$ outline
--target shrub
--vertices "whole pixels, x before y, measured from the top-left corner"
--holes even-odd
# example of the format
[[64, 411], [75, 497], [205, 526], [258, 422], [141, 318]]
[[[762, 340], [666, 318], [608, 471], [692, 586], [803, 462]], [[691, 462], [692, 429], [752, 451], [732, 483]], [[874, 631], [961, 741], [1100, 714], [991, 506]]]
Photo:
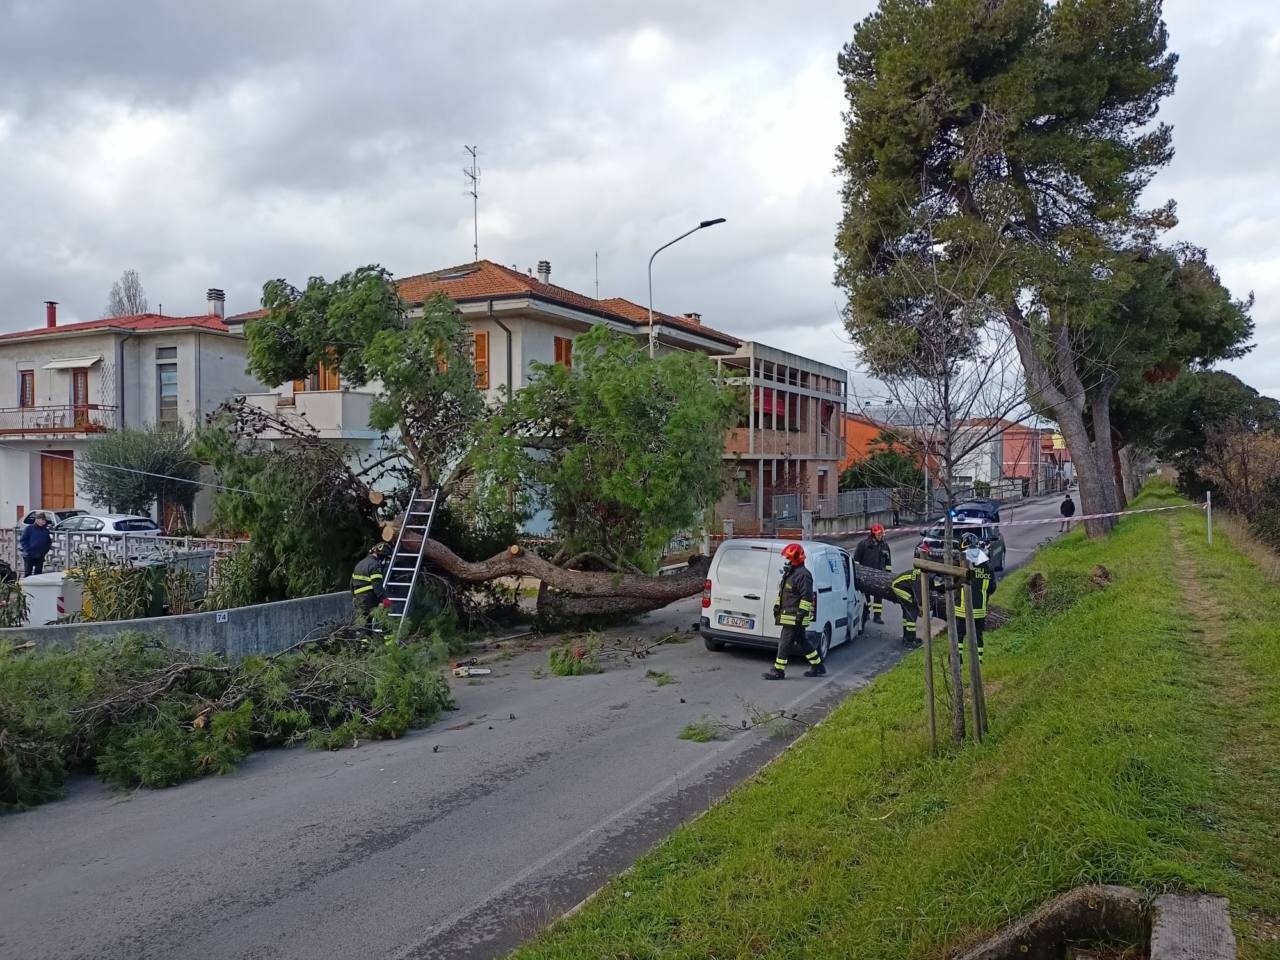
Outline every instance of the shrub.
[[561, 676], [574, 676], [599, 673], [603, 669], [598, 661], [601, 644], [600, 637], [594, 633], [584, 638], [572, 639], [561, 645], [551, 649], [549, 653], [549, 665], [552, 673]]

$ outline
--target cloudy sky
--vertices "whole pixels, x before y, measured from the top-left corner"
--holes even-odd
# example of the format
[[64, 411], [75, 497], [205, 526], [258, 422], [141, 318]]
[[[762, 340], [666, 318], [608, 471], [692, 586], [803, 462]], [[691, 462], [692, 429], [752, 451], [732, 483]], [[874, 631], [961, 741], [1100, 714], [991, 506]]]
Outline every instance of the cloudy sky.
[[[152, 305], [170, 313], [203, 312], [206, 287], [225, 287], [229, 312], [255, 308], [263, 280], [282, 275], [296, 282], [377, 261], [402, 276], [471, 260], [472, 220], [464, 179], [464, 144], [480, 145], [480, 255], [524, 269], [549, 258], [556, 282], [593, 294], [598, 252], [600, 294], [645, 302], [645, 264], [652, 249], [706, 217], [729, 220], [662, 254], [655, 270], [656, 304], [669, 312], [700, 311], [708, 324], [850, 367], [855, 361], [838, 325], [839, 296], [832, 286], [832, 239], [839, 212], [833, 153], [841, 134], [842, 95], [835, 71], [835, 55], [874, 0], [734, 0], [627, 3], [379, 0], [375, 3], [226, 0], [216, 4], [42, 0], [0, 1], [0, 331], [41, 325], [44, 299], [58, 299], [63, 320], [100, 317], [112, 281], [126, 268], [139, 269]], [[1234, 293], [1257, 293], [1258, 349], [1230, 369], [1269, 394], [1280, 390], [1280, 198], [1270, 168], [1280, 129], [1280, 25], [1268, 0], [1220, 0], [1207, 18], [1204, 0], [1165, 0], [1173, 47], [1181, 54], [1179, 91], [1164, 112], [1176, 130], [1177, 159], [1156, 181], [1154, 195], [1179, 200], [1179, 237], [1206, 246]]]

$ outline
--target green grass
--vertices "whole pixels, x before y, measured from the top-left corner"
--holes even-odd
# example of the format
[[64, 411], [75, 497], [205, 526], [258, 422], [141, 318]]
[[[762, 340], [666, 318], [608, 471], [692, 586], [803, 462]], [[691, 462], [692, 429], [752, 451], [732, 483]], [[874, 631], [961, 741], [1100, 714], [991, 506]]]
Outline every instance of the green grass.
[[678, 739], [701, 743], [713, 741], [720, 738], [720, 730], [717, 724], [708, 718], [703, 719], [687, 724], [678, 735]]
[[665, 671], [647, 670], [645, 675], [646, 679], [652, 680], [657, 687], [662, 687], [676, 682], [674, 678], [670, 673]]
[[[1280, 957], [1280, 941], [1261, 939], [1280, 915], [1278, 822], [1280, 722], [1280, 594], [1222, 537], [1210, 553], [1203, 545], [1203, 515], [1189, 511], [1129, 518], [1102, 544], [1073, 531], [1000, 586], [999, 601], [1017, 614], [1012, 624], [988, 636], [985, 667], [991, 728], [988, 740], [929, 758], [919, 653], [846, 701], [786, 754], [698, 820], [673, 834], [583, 909], [515, 953], [522, 960], [541, 958], [937, 958], [998, 928], [1056, 894], [1085, 882], [1212, 890], [1232, 897], [1242, 958]], [[1172, 558], [1174, 528], [1187, 556], [1214, 589], [1226, 589], [1221, 643], [1214, 648], [1198, 633]], [[1031, 609], [1024, 583], [1032, 572], [1078, 581], [1101, 562], [1115, 578], [1109, 588], [1089, 591], [1057, 616]], [[1169, 503], [1172, 491], [1157, 489], [1136, 505]]]

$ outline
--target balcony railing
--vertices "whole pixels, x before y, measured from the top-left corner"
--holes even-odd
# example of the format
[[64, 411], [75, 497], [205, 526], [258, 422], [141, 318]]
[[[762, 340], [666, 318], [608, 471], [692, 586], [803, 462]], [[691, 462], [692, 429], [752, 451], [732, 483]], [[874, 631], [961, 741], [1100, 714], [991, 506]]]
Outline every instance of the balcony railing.
[[98, 404], [39, 406], [0, 408], [0, 436], [93, 433], [115, 430], [118, 426], [119, 416], [118, 407]]

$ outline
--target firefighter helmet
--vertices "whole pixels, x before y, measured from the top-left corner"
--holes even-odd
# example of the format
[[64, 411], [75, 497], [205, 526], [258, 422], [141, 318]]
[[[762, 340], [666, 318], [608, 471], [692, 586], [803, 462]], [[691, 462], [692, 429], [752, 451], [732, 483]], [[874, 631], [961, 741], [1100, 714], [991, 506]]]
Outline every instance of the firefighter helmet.
[[782, 551], [782, 557], [791, 563], [795, 566], [799, 566], [803, 564], [805, 560], [804, 550], [799, 543], [791, 543], [784, 547]]
[[882, 537], [884, 533], [884, 529], [883, 525], [877, 523], [870, 526], [870, 531], [873, 536]]

